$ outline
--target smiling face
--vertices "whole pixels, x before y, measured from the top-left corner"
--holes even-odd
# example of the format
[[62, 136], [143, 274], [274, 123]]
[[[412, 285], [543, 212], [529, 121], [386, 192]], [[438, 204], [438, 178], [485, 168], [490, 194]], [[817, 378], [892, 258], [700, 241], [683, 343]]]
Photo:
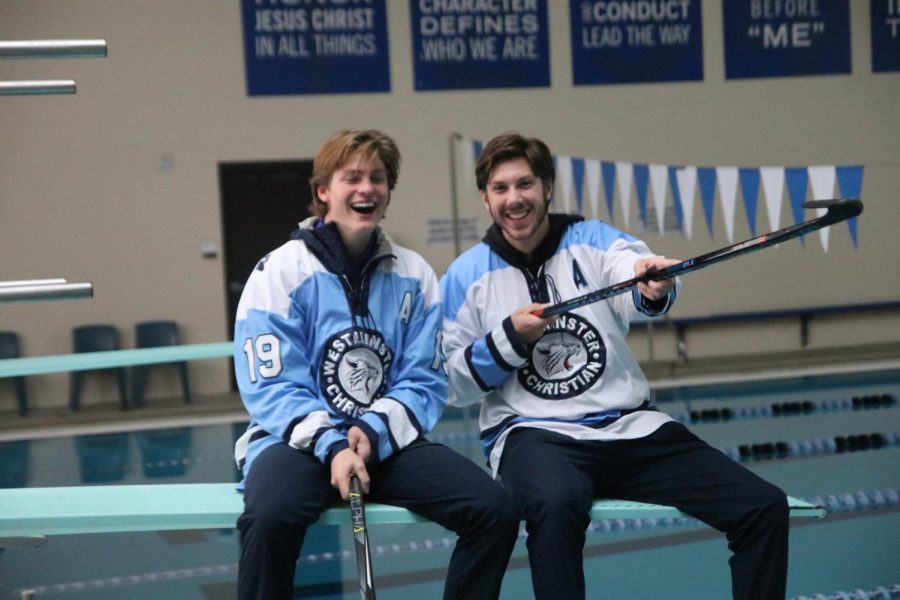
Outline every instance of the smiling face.
[[336, 224], [342, 240], [351, 256], [356, 258], [364, 251], [372, 233], [383, 218], [390, 199], [390, 193], [387, 171], [382, 161], [375, 155], [368, 157], [359, 152], [350, 156], [345, 163], [333, 172], [328, 185], [317, 185], [316, 190], [317, 198], [328, 207], [324, 220]]
[[521, 156], [497, 163], [491, 171], [486, 184], [481, 193], [483, 201], [494, 222], [499, 226], [505, 238], [514, 248], [526, 254], [531, 253], [541, 242], [549, 230], [548, 208], [550, 193], [549, 187], [538, 177], [534, 174], [527, 160]]

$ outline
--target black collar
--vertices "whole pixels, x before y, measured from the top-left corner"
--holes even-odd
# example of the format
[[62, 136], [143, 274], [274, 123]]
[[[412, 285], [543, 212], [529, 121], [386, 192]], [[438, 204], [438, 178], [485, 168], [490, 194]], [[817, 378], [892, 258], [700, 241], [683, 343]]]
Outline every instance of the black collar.
[[506, 240], [499, 226], [495, 223], [488, 230], [482, 241], [486, 244], [512, 266], [522, 269], [536, 270], [556, 252], [563, 235], [570, 225], [585, 219], [578, 215], [552, 213], [548, 215], [549, 221], [549, 231], [532, 253], [528, 254], [523, 253], [516, 249]]
[[304, 241], [313, 253], [330, 272], [341, 274], [345, 274], [353, 285], [357, 286], [362, 276], [363, 267], [374, 257], [378, 250], [379, 230], [374, 230], [363, 253], [356, 261], [352, 259], [341, 238], [336, 224], [332, 222], [326, 223], [320, 220], [311, 229], [301, 229], [294, 232], [291, 237]]

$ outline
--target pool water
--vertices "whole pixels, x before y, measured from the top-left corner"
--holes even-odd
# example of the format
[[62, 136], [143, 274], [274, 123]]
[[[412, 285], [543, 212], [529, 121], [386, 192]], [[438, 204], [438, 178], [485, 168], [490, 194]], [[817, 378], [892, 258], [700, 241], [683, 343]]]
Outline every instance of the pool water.
[[[788, 597], [857, 589], [868, 590], [900, 583], [900, 518], [898, 452], [900, 441], [900, 410], [895, 399], [900, 395], [900, 370], [833, 377], [823, 376], [736, 383], [655, 388], [654, 399], [660, 408], [686, 422], [701, 437], [797, 497], [819, 501], [830, 507], [828, 519], [793, 521]], [[234, 598], [239, 544], [234, 529], [60, 536], [50, 537], [37, 545], [17, 544], [0, 551], [0, 598], [21, 598], [22, 590], [33, 589], [36, 597], [195, 599]], [[232, 458], [233, 441], [243, 432], [246, 422], [228, 423], [0, 443], [0, 487], [16, 487], [237, 481], [239, 477]], [[589, 530], [584, 563], [589, 598], [730, 598], [729, 555], [723, 535], [691, 520], [595, 521]], [[433, 524], [379, 525], [370, 532], [378, 596], [393, 599], [440, 598], [445, 569], [455, 540], [450, 533]], [[359, 597], [350, 527], [313, 527], [308, 536], [294, 585], [298, 598], [354, 599]], [[430, 437], [483, 464], [477, 437], [477, 416], [470, 410], [450, 409]], [[504, 582], [503, 598], [533, 598], [524, 539], [520, 538]]]

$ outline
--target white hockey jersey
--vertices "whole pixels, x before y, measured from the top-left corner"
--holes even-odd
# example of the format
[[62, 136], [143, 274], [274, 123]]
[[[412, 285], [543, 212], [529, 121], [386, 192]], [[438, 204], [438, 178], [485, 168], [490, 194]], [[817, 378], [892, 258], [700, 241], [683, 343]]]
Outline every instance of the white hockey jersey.
[[558, 302], [635, 277], [634, 261], [653, 254], [642, 242], [602, 222], [564, 215], [550, 215], [551, 229], [541, 246], [529, 257], [510, 247], [495, 224], [481, 242], [457, 258], [440, 281], [444, 304], [444, 348], [450, 381], [449, 402], [460, 407], [481, 401], [480, 424], [482, 448], [496, 476], [506, 436], [515, 427], [539, 427], [584, 440], [610, 440], [644, 437], [672, 418], [649, 405], [649, 385], [625, 340], [631, 321], [641, 313], [652, 316], [664, 314], [675, 300], [675, 288], [666, 299], [651, 305], [636, 291], [591, 304], [561, 315], [530, 348], [519, 343], [508, 316], [517, 308], [532, 302]]

